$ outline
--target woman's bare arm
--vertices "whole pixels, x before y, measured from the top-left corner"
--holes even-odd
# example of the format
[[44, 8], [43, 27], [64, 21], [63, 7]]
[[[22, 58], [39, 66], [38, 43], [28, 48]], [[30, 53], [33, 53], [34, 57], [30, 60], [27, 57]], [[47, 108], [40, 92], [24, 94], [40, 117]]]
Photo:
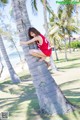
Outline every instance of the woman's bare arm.
[[26, 45], [34, 43], [36, 41], [40, 41], [41, 39], [41, 37], [40, 36], [36, 36], [38, 37], [34, 37], [33, 39], [23, 42], [25, 41], [22, 41], [21, 40], [20, 45]]

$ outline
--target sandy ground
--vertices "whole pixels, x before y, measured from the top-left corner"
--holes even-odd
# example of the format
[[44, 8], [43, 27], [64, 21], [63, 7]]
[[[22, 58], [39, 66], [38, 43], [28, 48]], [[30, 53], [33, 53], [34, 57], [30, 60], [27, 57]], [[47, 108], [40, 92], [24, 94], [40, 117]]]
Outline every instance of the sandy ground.
[[[62, 72], [63, 71], [57, 71], [53, 70], [53, 74], [52, 75], [56, 82], [59, 84], [69, 81], [80, 79], [80, 68], [71, 68], [73, 69], [69, 69]], [[24, 69], [24, 71], [28, 71], [28, 67], [26, 62], [22, 63], [24, 64], [20, 64], [20, 63], [14, 66], [14, 69], [17, 74], [21, 73]], [[9, 73], [7, 69], [4, 69], [4, 70], [0, 79], [3, 80], [5, 80], [8, 76], [9, 78]], [[23, 66], [23, 69], [22, 68]], [[65, 78], [65, 79], [64, 80], [64, 78]]]
[[80, 68], [71, 68], [73, 69], [68, 69], [68, 70], [64, 72], [59, 72], [61, 71], [57, 72], [54, 71], [53, 77], [58, 84], [60, 84], [68, 81], [77, 80], [79, 79], [80, 81]]
[[[17, 74], [21, 73], [24, 69], [25, 70], [27, 71], [28, 70], [28, 66], [26, 62], [22, 62], [24, 63], [19, 63], [13, 66], [14, 69]], [[4, 67], [3, 72], [1, 76], [0, 80], [4, 80], [10, 76], [10, 75], [7, 68], [5, 68]]]

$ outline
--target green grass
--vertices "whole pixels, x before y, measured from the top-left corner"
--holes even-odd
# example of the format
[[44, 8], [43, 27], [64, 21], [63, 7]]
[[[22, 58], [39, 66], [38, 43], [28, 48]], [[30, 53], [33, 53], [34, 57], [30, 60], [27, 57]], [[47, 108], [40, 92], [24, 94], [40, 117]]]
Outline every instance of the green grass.
[[[80, 120], [80, 110], [78, 110], [68, 113], [64, 115], [60, 115], [50, 116], [45, 114], [40, 113], [40, 110], [37, 97], [36, 94], [35, 89], [32, 82], [31, 75], [25, 71], [23, 71], [23, 72], [19, 74], [20, 78], [21, 78], [22, 82], [18, 84], [13, 84], [10, 79], [7, 79], [7, 80], [3, 82], [1, 80], [0, 85], [0, 92], [1, 90], [0, 99], [0, 112], [5, 111], [9, 111], [9, 120], [44, 120]], [[68, 77], [70, 76], [68, 72], [69, 70], [71, 74], [71, 72], [74, 68], [75, 69], [77, 70], [80, 66], [80, 55], [79, 57], [80, 51], [77, 51], [67, 56], [71, 56], [69, 57], [69, 61], [67, 63], [63, 58], [64, 54], [63, 53], [59, 54], [60, 58], [60, 61], [56, 61], [55, 59], [55, 62], [57, 66], [60, 71], [63, 71], [62, 76], [61, 75], [57, 75], [53, 73], [53, 77], [54, 76], [56, 81], [59, 85], [64, 94], [70, 102], [79, 106], [80, 106], [80, 79], [79, 72], [76, 72], [76, 73], [73, 78], [73, 72], [72, 74], [70, 78], [71, 79], [65, 78], [66, 73], [68, 76]], [[63, 78], [63, 82], [62, 80]]]
[[[18, 84], [18, 85], [14, 86], [14, 83], [12, 86], [13, 92], [10, 94], [15, 95], [17, 95], [17, 97], [12, 97], [14, 98], [9, 97], [9, 96], [8, 94], [8, 98], [5, 98], [1, 99], [0, 97], [0, 103], [1, 101], [0, 107], [5, 111], [9, 111], [10, 115], [9, 119], [11, 120], [15, 119], [13, 120], [17, 120], [19, 118], [23, 120], [39, 120], [37, 119], [42, 120], [54, 120], [52, 119], [57, 120], [69, 120], [73, 119], [74, 120], [78, 120], [80, 112], [79, 114], [79, 111], [74, 111], [73, 113], [69, 113], [65, 115], [59, 115], [51, 117], [52, 116], [45, 115], [40, 113], [39, 110], [39, 106], [37, 98], [35, 91], [35, 89], [32, 83], [26, 82], [22, 82], [24, 83]], [[71, 99], [71, 102], [75, 104], [76, 102], [78, 106], [79, 104], [80, 106], [80, 101], [78, 101], [77, 97], [75, 101], [75, 98], [73, 102]], [[67, 93], [64, 91], [63, 90], [64, 94], [69, 94], [67, 95], [73, 96], [73, 94], [72, 94], [67, 91]], [[77, 96], [80, 96], [80, 94], [77, 94]], [[16, 90], [17, 90], [19, 92], [16, 92]], [[16, 87], [17, 86], [17, 89], [16, 88]]]

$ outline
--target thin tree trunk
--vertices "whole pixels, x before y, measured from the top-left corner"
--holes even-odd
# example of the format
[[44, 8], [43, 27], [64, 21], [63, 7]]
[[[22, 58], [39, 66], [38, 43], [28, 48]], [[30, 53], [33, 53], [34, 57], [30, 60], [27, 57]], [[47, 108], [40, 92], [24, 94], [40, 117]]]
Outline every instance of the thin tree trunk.
[[55, 54], [56, 56], [56, 60], [58, 61], [59, 60], [56, 48], [55, 42], [55, 38], [54, 37], [53, 41]]
[[[14, 38], [11, 38], [11, 42], [12, 42], [19, 56], [21, 63], [22, 61], [21, 56], [17, 48], [13, 39]], [[6, 25], [3, 21], [2, 19], [1, 22], [3, 25], [5, 29], [6, 27], [6, 31], [9, 31], [11, 34], [11, 30], [10, 32]], [[23, 70], [23, 65], [22, 68]]]
[[13, 37], [11, 40], [17, 52], [21, 62], [22, 60], [22, 59], [19, 51], [15, 44], [14, 39], [13, 41]]
[[71, 54], [71, 39], [69, 34], [69, 51]]
[[76, 4], [76, 15], [77, 27], [78, 25], [78, 17], [79, 19], [78, 12], [78, 6]]
[[[41, 111], [45, 112], [52, 115], [55, 114], [63, 114], [69, 112], [67, 111], [72, 111], [74, 107], [70, 104], [68, 102], [64, 97], [62, 93], [59, 88], [55, 82], [55, 81], [50, 74], [50, 73], [47, 68], [46, 64], [42, 61], [43, 62], [39, 62], [37, 58], [34, 57], [29, 55], [29, 49], [30, 49], [27, 45], [23, 46], [23, 50], [26, 58], [27, 64], [28, 62], [29, 69], [31, 73], [31, 75], [33, 79], [33, 83], [36, 89], [36, 91], [38, 98]], [[27, 31], [30, 25], [29, 18], [28, 20], [28, 15], [26, 9], [26, 4], [25, 0], [12, 0], [13, 2], [13, 8], [15, 12], [15, 15], [17, 27], [19, 32], [20, 40], [24, 40], [24, 41], [28, 39], [28, 36]], [[33, 47], [34, 49], [34, 46]]]
[[66, 41], [65, 32], [65, 28], [62, 28], [62, 30], [64, 34], [64, 50], [65, 56], [65, 60], [68, 61], [67, 54]]
[[0, 54], [0, 77], [1, 77], [4, 67], [2, 63], [1, 56]]
[[45, 35], [48, 39], [49, 38], [48, 35], [48, 26], [47, 19], [47, 15], [46, 4], [46, 0], [44, 0], [43, 3], [43, 9], [44, 19], [44, 23], [45, 33], [46, 31]]
[[52, 53], [50, 58], [51, 66], [52, 70], [58, 71], [58, 70], [54, 63]]
[[[46, 31], [45, 35], [49, 41], [48, 31], [48, 27], [47, 18], [47, 11], [46, 7], [47, 1], [45, 0], [43, 2], [43, 9], [44, 19], [44, 23], [45, 33]], [[52, 70], [57, 70], [57, 68], [55, 64], [54, 65], [54, 61], [53, 58], [51, 53], [50, 60]]]
[[64, 39], [65, 47], [64, 45], [65, 56], [65, 60], [68, 61], [67, 54], [66, 42], [66, 38]]
[[15, 72], [9, 60], [9, 58], [6, 51], [3, 41], [1, 35], [0, 37], [0, 48], [2, 53], [7, 66], [11, 77], [12, 82], [15, 83], [19, 83], [20, 81], [20, 79]]

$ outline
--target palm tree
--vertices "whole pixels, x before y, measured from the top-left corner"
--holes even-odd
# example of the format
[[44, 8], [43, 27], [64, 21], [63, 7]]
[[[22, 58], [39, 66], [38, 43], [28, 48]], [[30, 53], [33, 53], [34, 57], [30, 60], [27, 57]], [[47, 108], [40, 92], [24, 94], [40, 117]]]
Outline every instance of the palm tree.
[[[70, 23], [71, 25], [71, 20], [73, 24], [72, 15], [73, 17], [73, 12], [77, 13], [76, 14], [76, 22], [74, 23], [77, 23], [75, 26], [77, 26], [77, 27], [70, 29], [70, 30], [66, 28], [69, 38], [69, 47], [70, 49], [71, 44], [70, 46], [71, 41], [70, 38], [72, 35], [73, 30], [75, 33], [78, 27], [78, 14], [78, 13], [77, 9], [79, 5], [75, 4], [66, 4], [68, 5], [63, 5], [65, 6], [61, 5], [59, 7], [60, 12], [61, 11], [65, 9], [66, 13], [67, 25], [69, 26], [70, 25], [69, 29], [71, 27]], [[71, 2], [73, 0], [68, 0]], [[69, 48], [70, 52], [71, 54], [71, 49], [70, 50]], [[65, 1], [66, 0], [64, 0], [64, 1]], [[76, 28], [76, 29], [75, 30], [75, 28]], [[79, 29], [78, 28], [78, 30], [79, 30]]]
[[[3, 19], [0, 19], [2, 26], [3, 24], [3, 29], [4, 27], [6, 32], [7, 31], [5, 35], [6, 37], [7, 39], [6, 40], [11, 43], [10, 47], [13, 48], [15, 47], [16, 51], [17, 52], [20, 59], [21, 64], [22, 63], [22, 59], [19, 51], [14, 40], [13, 36], [15, 36], [15, 39], [17, 37], [17, 33], [14, 29], [14, 32], [11, 28], [10, 24], [8, 24], [6, 25], [3, 20], [4, 19], [2, 15], [1, 18]], [[6, 35], [8, 33], [10, 35]], [[23, 65], [22, 68], [23, 70]]]
[[65, 9], [61, 8], [59, 8], [58, 13], [58, 15], [55, 15], [55, 19], [52, 15], [52, 19], [51, 17], [50, 22], [51, 26], [50, 31], [50, 36], [54, 37], [54, 39], [58, 40], [60, 42], [62, 40], [64, 40], [64, 44], [65, 48], [64, 47], [65, 51], [65, 59], [68, 60], [67, 58], [67, 54], [66, 41], [67, 43], [66, 39], [66, 35], [68, 35], [70, 39], [70, 34], [71, 36], [72, 32], [77, 32], [78, 28], [76, 26], [76, 22], [75, 24], [74, 18], [69, 18], [68, 20], [68, 16], [71, 14], [67, 15], [66, 7]]
[[58, 34], [56, 35], [49, 34], [49, 37], [53, 44], [54, 48], [54, 50], [57, 62], [59, 60], [57, 52], [57, 49], [60, 49], [59, 39]]
[[[18, 76], [15, 72], [11, 64], [8, 56], [3, 42], [1, 35], [0, 36], [0, 48], [3, 55], [5, 61], [7, 65], [11, 78], [12, 82], [15, 83], [19, 83], [20, 82], [20, 78]], [[1, 1], [3, 0], [0, 1], [6, 3], [8, 2], [5, 0]]]
[[[23, 45], [23, 50], [26, 58], [27, 64], [28, 62], [29, 69], [33, 79], [33, 83], [36, 89], [36, 91], [38, 98], [41, 111], [46, 112], [48, 113], [46, 114], [63, 114], [69, 111], [72, 111], [74, 108], [74, 106], [69, 103], [68, 100], [67, 101], [59, 88], [52, 77], [51, 77], [50, 73], [47, 69], [47, 67], [45, 63], [43, 62], [39, 62], [37, 58], [34, 57], [29, 54], [29, 49], [31, 49], [30, 47], [25, 45], [24, 47]], [[31, 26], [30, 23], [27, 12], [26, 7], [26, 1], [24, 0], [16, 0], [18, 1], [12, 0], [12, 3], [13, 9], [15, 13], [15, 18], [17, 27], [19, 32], [20, 40], [24, 40], [24, 41], [28, 40], [28, 35], [27, 31], [30, 26]], [[31, 46], [34, 48], [34, 45]]]
[[4, 66], [3, 65], [1, 57], [1, 54], [0, 57], [0, 78], [3, 71]]
[[20, 81], [20, 79], [15, 72], [11, 64], [6, 51], [3, 41], [1, 35], [0, 36], [0, 48], [5, 61], [9, 71], [11, 78], [12, 82], [15, 83], [19, 83]]
[[45, 30], [46, 34], [45, 32], [46, 37], [48, 37], [48, 28], [47, 15], [47, 8], [46, 10], [47, 6], [47, 1], [45, 0], [43, 2], [43, 8], [44, 20], [44, 26]]
[[[48, 40], [49, 38], [48, 28], [47, 15], [47, 8], [49, 8], [47, 5], [47, 0], [44, 0], [43, 3], [43, 10], [44, 18], [44, 22], [45, 34], [47, 38]], [[50, 58], [51, 66], [52, 70], [56, 70], [57, 71], [58, 70], [54, 62], [52, 54], [51, 54]], [[49, 5], [49, 4], [48, 3], [48, 5]]]
[[[56, 48], [61, 49], [62, 40], [66, 41], [64, 39], [65, 34], [64, 36], [65, 32], [64, 29], [65, 31], [62, 20], [60, 19], [62, 18], [57, 18], [59, 17], [55, 15], [55, 17], [52, 16], [50, 19], [50, 24], [49, 33], [49, 37], [53, 40], [56, 57], [56, 60], [58, 60], [58, 56], [56, 50]], [[66, 51], [65, 53], [65, 59], [67, 59], [66, 56]], [[66, 48], [64, 49], [66, 50]]]

